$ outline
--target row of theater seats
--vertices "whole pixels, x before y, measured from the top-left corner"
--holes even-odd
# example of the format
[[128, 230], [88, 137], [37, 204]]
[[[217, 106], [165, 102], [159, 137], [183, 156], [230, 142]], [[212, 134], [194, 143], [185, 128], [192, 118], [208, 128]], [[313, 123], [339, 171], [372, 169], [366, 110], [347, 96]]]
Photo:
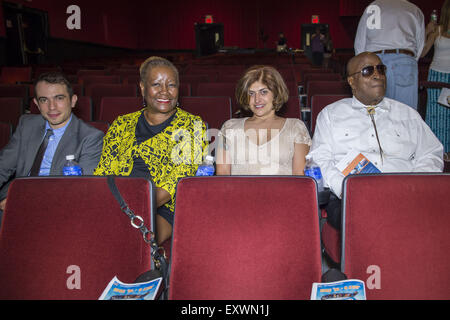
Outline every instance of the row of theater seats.
[[[309, 177], [265, 176], [224, 176], [218, 177], [192, 177], [180, 179], [177, 189], [173, 235], [164, 245], [170, 264], [168, 299], [286, 300], [309, 299], [313, 282], [320, 282], [325, 270], [321, 254], [326, 237], [322, 224], [315, 180]], [[153, 267], [150, 246], [143, 241], [140, 231], [131, 227], [129, 217], [125, 215], [109, 190], [105, 177], [17, 178], [11, 185], [0, 234], [0, 299], [97, 299], [114, 275], [124, 282], [133, 282], [140, 274]], [[449, 252], [450, 235], [447, 229], [450, 223], [448, 191], [450, 187], [450, 174], [384, 174], [380, 175], [351, 175], [344, 180], [342, 238], [340, 242], [340, 269], [348, 278], [364, 280], [368, 299], [450, 299]], [[118, 189], [131, 209], [143, 219], [148, 229], [154, 230], [155, 220], [154, 187], [150, 181], [140, 178], [116, 177]], [[66, 287], [74, 267], [81, 271], [81, 286], [76, 289]], [[42, 194], [43, 189], [50, 194], [57, 194], [50, 203]], [[273, 190], [283, 190], [283, 198]]]
[[[133, 112], [139, 110], [142, 106], [142, 97], [102, 97], [100, 103], [100, 108], [98, 117], [93, 117], [94, 111], [91, 97], [85, 96], [79, 96], [76, 107], [72, 110], [78, 117], [104, 131], [108, 129], [108, 124], [110, 124], [120, 115]], [[185, 96], [180, 98], [180, 105], [187, 111], [200, 116], [207, 124], [208, 128], [220, 129], [223, 123], [227, 120], [233, 118], [232, 107], [232, 98], [223, 96], [208, 97], [200, 96], [196, 97], [190, 96]], [[23, 113], [24, 106], [23, 99], [19, 98], [0, 98], [0, 106], [1, 112], [0, 121], [8, 124], [14, 128], [17, 125], [19, 118]], [[313, 135], [315, 127], [315, 123], [318, 113], [327, 105], [338, 100], [347, 97], [351, 95], [330, 94], [332, 95], [319, 94], [311, 97], [311, 117], [309, 123], [310, 134]], [[298, 96], [290, 96], [287, 104], [279, 111], [279, 115], [286, 117], [303, 119], [302, 117], [299, 100]], [[35, 104], [31, 103], [29, 107], [29, 112], [33, 114], [39, 114], [39, 110]], [[2, 133], [2, 139], [7, 142], [10, 136], [9, 129]], [[5, 144], [0, 144], [0, 148]]]

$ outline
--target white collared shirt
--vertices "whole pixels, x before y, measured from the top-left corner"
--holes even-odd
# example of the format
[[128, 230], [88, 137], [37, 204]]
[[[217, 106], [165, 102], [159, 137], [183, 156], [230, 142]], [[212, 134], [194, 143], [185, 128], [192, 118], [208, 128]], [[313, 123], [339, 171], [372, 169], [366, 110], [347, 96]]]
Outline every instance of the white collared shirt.
[[344, 175], [335, 166], [351, 149], [360, 152], [382, 172], [443, 172], [443, 146], [417, 112], [405, 104], [385, 97], [377, 106], [374, 117], [383, 154], [383, 161], [381, 161], [378, 143], [373, 125], [365, 106], [354, 97], [340, 100], [324, 108], [318, 116], [310, 154], [314, 162], [320, 166], [326, 184], [337, 196], [341, 196]]
[[[425, 30], [424, 17], [422, 11], [415, 5], [405, 0], [376, 0], [369, 5], [365, 10], [359, 22], [355, 39], [354, 46], [356, 55], [362, 52], [367, 51], [373, 52], [381, 50], [394, 49], [407, 49], [414, 52], [416, 60], [420, 58], [425, 42]], [[379, 15], [380, 19], [379, 28], [373, 28], [376, 24], [371, 24], [374, 20], [376, 13], [370, 9], [374, 4], [380, 8]], [[372, 29], [367, 26], [368, 19]]]

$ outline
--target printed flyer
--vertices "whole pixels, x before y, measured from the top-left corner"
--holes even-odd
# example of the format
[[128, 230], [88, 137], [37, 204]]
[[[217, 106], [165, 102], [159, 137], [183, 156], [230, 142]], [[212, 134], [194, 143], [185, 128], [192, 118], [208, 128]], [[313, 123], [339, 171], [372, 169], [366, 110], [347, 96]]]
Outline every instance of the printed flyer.
[[154, 300], [156, 295], [158, 292], [162, 279], [161, 277], [155, 279], [147, 282], [128, 284], [122, 282], [115, 276], [109, 283], [103, 292], [99, 299], [100, 300]]

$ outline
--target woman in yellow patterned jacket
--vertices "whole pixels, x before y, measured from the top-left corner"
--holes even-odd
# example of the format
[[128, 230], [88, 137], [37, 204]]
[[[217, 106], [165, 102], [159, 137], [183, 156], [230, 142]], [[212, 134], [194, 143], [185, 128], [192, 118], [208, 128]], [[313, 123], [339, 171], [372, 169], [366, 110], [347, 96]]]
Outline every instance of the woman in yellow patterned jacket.
[[119, 116], [112, 124], [105, 136], [101, 159], [93, 175], [111, 175], [145, 177], [151, 179], [156, 185], [157, 214], [156, 219], [156, 240], [160, 244], [171, 236], [174, 216], [175, 193], [178, 180], [186, 176], [194, 176], [207, 151], [206, 127], [201, 118], [178, 108], [179, 76], [176, 67], [169, 61], [160, 57], [150, 57], [140, 66], [140, 86], [145, 108], [136, 112]]

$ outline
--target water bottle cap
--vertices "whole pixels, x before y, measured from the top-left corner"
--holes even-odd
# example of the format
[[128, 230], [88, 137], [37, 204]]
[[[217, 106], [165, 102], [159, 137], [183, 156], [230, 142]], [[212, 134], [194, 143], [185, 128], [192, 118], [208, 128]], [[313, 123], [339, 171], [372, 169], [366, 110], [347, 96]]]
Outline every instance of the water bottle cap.
[[74, 160], [75, 159], [74, 155], [66, 155], [66, 160]]

